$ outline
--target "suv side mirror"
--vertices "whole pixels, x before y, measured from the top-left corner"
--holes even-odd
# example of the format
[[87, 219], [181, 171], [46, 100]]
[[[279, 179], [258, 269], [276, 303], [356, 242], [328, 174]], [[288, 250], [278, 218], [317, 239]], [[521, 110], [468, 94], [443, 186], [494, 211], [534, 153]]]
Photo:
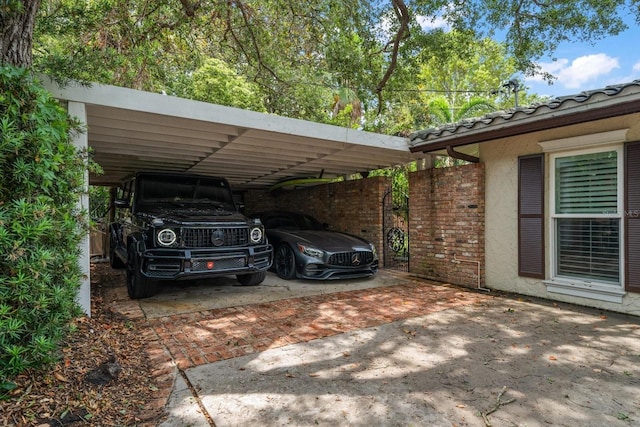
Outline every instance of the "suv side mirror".
[[116, 208], [129, 208], [130, 206], [127, 200], [121, 199], [116, 199], [114, 202], [114, 204]]

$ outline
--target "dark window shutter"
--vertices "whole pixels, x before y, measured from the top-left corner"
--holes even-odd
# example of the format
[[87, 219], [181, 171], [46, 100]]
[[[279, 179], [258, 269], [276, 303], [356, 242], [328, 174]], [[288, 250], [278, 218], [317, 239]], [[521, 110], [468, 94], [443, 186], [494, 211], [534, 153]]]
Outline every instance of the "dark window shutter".
[[523, 276], [544, 279], [545, 270], [544, 255], [544, 155], [536, 155], [519, 157], [518, 182], [518, 275]]
[[640, 292], [640, 142], [634, 142], [625, 144], [625, 192], [624, 215], [625, 237], [626, 246], [625, 255], [625, 268], [626, 274], [625, 289], [630, 292]]

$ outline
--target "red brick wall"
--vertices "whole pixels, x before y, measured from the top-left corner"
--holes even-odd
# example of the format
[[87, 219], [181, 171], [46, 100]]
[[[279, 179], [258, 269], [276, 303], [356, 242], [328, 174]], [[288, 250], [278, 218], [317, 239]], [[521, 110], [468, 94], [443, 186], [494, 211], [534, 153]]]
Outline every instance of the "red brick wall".
[[263, 210], [281, 209], [307, 213], [328, 224], [330, 229], [349, 233], [360, 236], [369, 240], [375, 244], [380, 257], [383, 243], [382, 236], [382, 201], [386, 188], [392, 184], [389, 177], [372, 177], [363, 179], [338, 182], [294, 190], [285, 190], [273, 193], [255, 190], [249, 191], [244, 194], [245, 213], [249, 214]]
[[[463, 166], [423, 170], [411, 173], [409, 177], [410, 201], [409, 235], [410, 239], [410, 272], [424, 278], [472, 287], [478, 287], [478, 276], [480, 277], [480, 286], [484, 287], [484, 199], [484, 163], [477, 163]], [[480, 264], [480, 276], [478, 272], [478, 260]]]

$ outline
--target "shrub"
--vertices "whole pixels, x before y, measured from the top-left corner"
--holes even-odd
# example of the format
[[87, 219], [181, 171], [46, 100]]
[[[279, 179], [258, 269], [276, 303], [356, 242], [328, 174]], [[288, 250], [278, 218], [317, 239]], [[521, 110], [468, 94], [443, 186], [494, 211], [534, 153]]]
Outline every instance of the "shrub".
[[24, 371], [44, 369], [57, 359], [56, 349], [71, 329], [71, 320], [81, 313], [75, 298], [80, 287], [82, 272], [79, 266], [79, 244], [86, 231], [86, 216], [78, 207], [79, 196], [83, 190], [86, 156], [70, 143], [70, 133], [80, 130], [77, 123], [70, 119], [67, 113], [28, 70], [2, 64], [0, 71], [0, 386]]

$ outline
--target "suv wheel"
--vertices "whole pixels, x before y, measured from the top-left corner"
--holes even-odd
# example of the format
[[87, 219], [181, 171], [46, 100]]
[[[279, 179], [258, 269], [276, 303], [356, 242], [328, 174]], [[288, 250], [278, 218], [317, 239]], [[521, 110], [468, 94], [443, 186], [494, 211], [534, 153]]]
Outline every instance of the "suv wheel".
[[241, 285], [246, 286], [254, 286], [258, 285], [263, 282], [266, 277], [266, 271], [261, 271], [261, 272], [250, 274], [238, 275], [236, 276], [237, 280]]
[[132, 244], [128, 249], [127, 276], [127, 289], [129, 297], [133, 299], [137, 299], [151, 297], [156, 293], [157, 287], [156, 283], [143, 275], [140, 270], [140, 261]]
[[281, 244], [277, 249], [274, 258], [274, 263], [276, 272], [279, 277], [286, 280], [290, 280], [294, 278], [296, 274], [295, 269], [295, 256], [291, 247], [287, 244]]
[[118, 258], [115, 251], [116, 249], [117, 243], [113, 236], [110, 232], [109, 251], [109, 258], [110, 266], [115, 269], [121, 269], [125, 267], [125, 265], [120, 258]]

